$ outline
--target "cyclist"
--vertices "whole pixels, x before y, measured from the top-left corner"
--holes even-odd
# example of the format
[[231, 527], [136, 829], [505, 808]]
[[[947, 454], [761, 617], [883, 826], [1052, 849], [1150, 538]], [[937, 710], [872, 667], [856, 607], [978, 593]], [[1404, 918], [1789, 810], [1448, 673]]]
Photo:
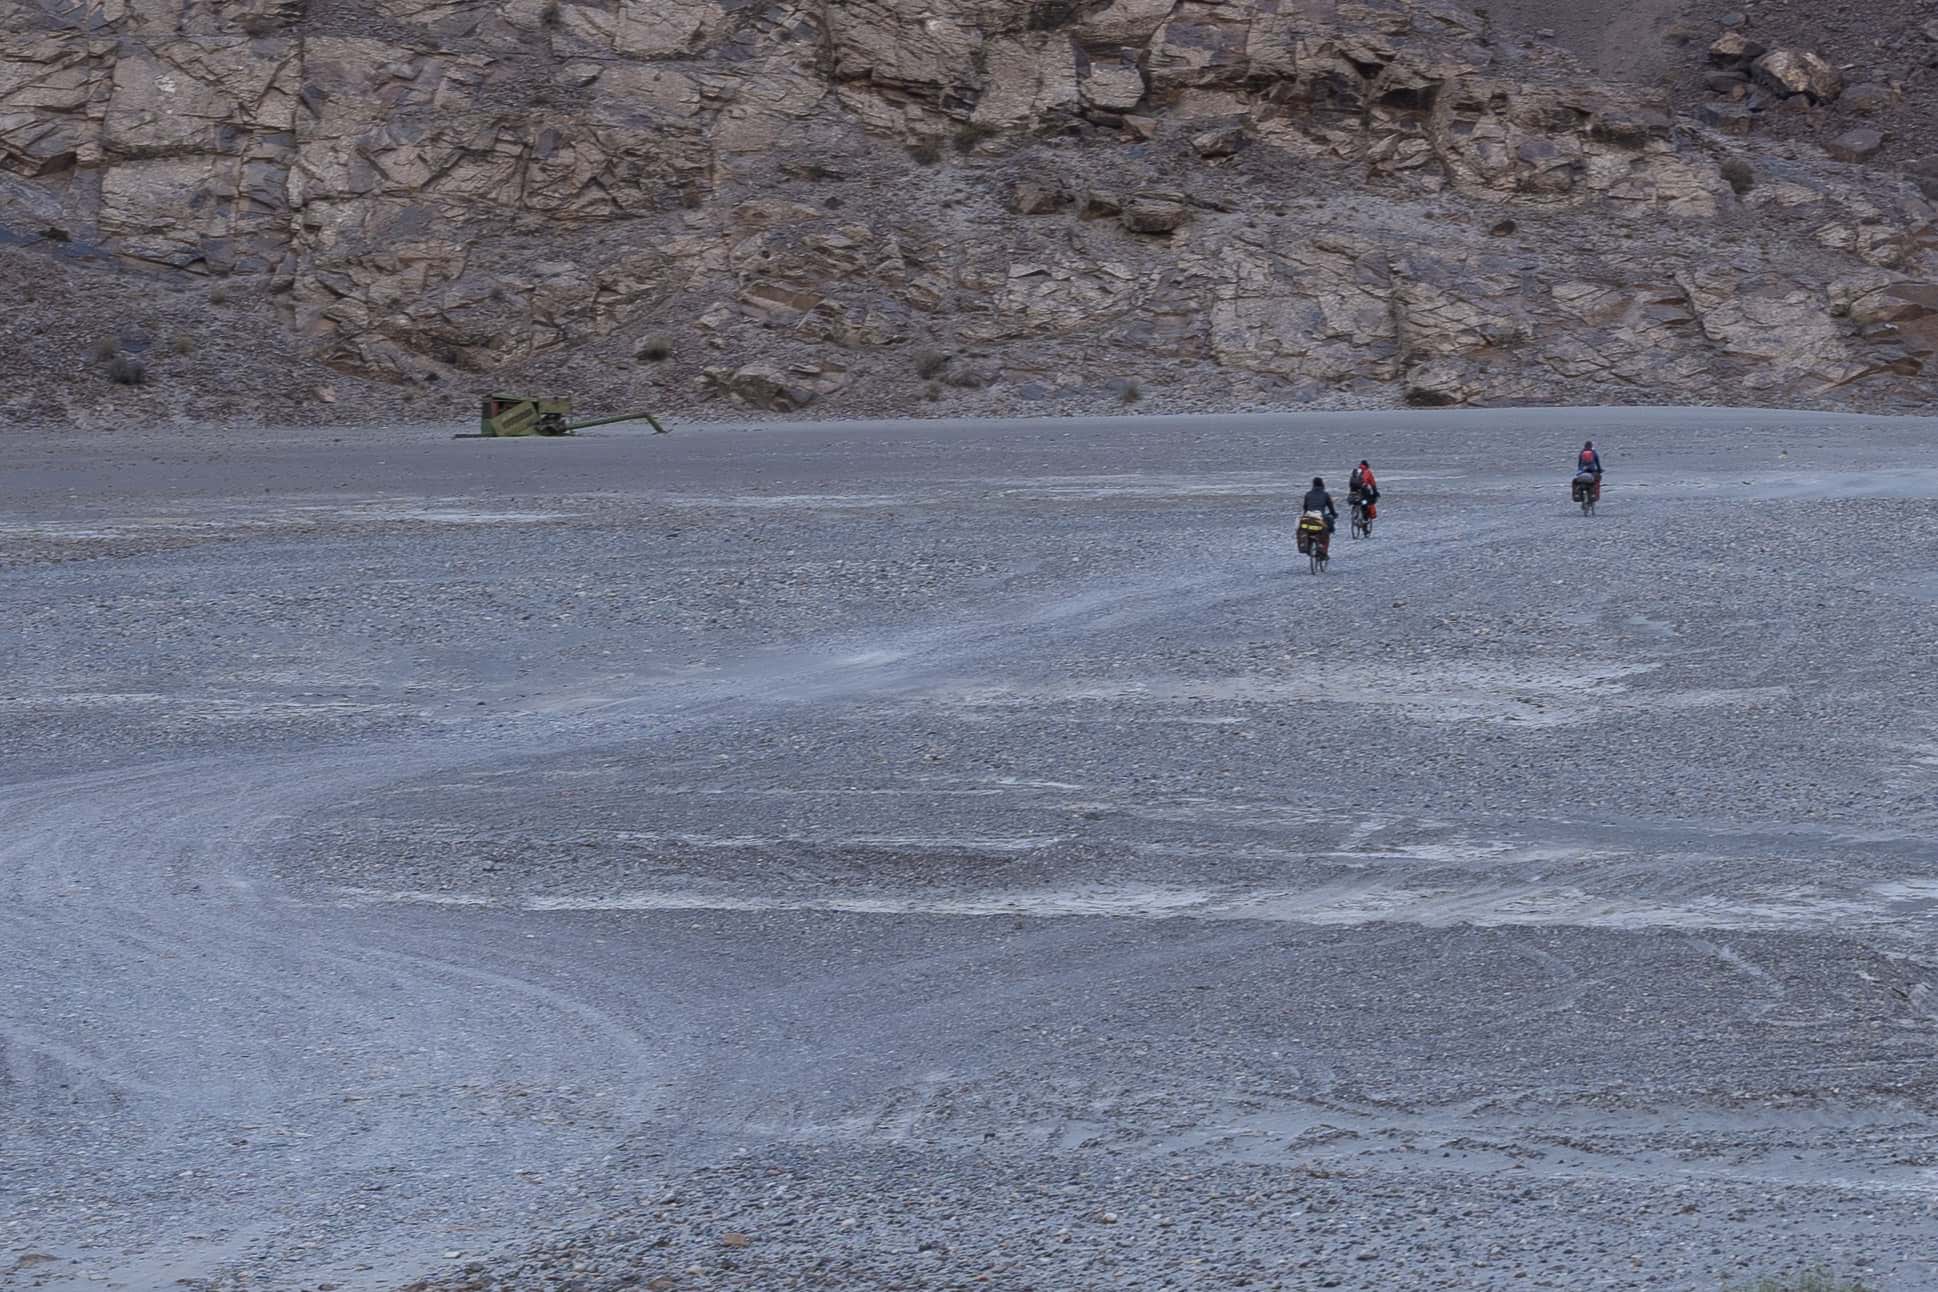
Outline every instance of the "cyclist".
[[1362, 459], [1354, 469], [1349, 480], [1349, 497], [1356, 494], [1365, 496], [1369, 502], [1376, 501], [1379, 493], [1373, 471], [1368, 462]]
[[1599, 501], [1603, 468], [1599, 455], [1591, 439], [1584, 444], [1577, 458], [1575, 481], [1575, 495], [1578, 502], [1584, 489], [1592, 487], [1594, 501]]
[[1322, 477], [1314, 477], [1311, 488], [1304, 497], [1302, 510], [1307, 513], [1317, 513], [1325, 517], [1328, 537], [1335, 530], [1338, 513]]
[[1366, 519], [1371, 520], [1376, 514], [1376, 503], [1380, 495], [1373, 471], [1368, 462], [1362, 458], [1349, 477], [1349, 504], [1364, 504]]

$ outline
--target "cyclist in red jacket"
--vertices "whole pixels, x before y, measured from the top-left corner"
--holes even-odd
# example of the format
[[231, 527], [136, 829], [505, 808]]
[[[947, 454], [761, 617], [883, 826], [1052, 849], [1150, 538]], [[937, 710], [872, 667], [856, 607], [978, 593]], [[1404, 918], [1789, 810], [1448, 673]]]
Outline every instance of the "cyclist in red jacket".
[[1365, 501], [1369, 520], [1375, 513], [1375, 507], [1379, 494], [1374, 473], [1368, 462], [1362, 459], [1353, 470], [1349, 479], [1349, 501], [1356, 498]]

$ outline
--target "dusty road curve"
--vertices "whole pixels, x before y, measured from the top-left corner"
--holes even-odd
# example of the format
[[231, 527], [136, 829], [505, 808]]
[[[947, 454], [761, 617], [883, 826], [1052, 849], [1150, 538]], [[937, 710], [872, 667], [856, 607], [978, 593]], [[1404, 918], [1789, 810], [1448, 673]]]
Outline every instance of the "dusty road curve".
[[[0, 1285], [358, 1287], [880, 1286], [1709, 1287], [1746, 1272], [1829, 1260], [1893, 1289], [1938, 1286], [1938, 1135], [1933, 1134], [1938, 684], [1905, 661], [1932, 656], [1938, 448], [1931, 423], [1655, 411], [763, 429], [545, 444], [455, 444], [436, 435], [19, 439], [0, 496], [0, 586], [20, 631], [0, 703], [0, 1199]], [[1289, 506], [1304, 478], [1367, 455], [1383, 468], [1386, 522], [1314, 580], [1289, 553]], [[1613, 474], [1604, 515], [1573, 515], [1553, 469], [1587, 433], [1605, 441]]]

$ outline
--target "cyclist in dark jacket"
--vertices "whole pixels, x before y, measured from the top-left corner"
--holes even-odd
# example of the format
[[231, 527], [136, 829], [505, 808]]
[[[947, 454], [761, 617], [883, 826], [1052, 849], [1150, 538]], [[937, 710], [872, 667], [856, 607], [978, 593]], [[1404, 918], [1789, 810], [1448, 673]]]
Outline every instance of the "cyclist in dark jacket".
[[1328, 535], [1332, 533], [1336, 527], [1337, 511], [1324, 482], [1323, 478], [1315, 477], [1311, 488], [1304, 497], [1302, 512], [1318, 512], [1326, 518]]
[[[1599, 501], [1603, 471], [1601, 461], [1591, 439], [1585, 443], [1577, 458], [1576, 477], [1578, 482], [1584, 477], [1592, 477], [1592, 488], [1594, 500]], [[1578, 501], [1585, 486], [1577, 482], [1574, 492]]]

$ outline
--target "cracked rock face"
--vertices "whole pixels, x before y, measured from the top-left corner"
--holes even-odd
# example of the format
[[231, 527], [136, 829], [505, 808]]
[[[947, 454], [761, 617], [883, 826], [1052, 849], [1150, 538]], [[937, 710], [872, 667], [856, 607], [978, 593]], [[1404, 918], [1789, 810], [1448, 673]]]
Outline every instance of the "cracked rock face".
[[[915, 403], [911, 349], [965, 347], [993, 397], [1021, 388], [1073, 391], [1149, 363], [1208, 387], [1416, 402], [1702, 400], [1884, 404], [1925, 400], [1933, 211], [1914, 185], [1861, 169], [1883, 144], [1874, 132], [1826, 133], [1827, 162], [1756, 154], [1761, 98], [1832, 104], [1844, 88], [1833, 60], [1730, 31], [1694, 52], [1756, 92], [1702, 114], [1679, 114], [1656, 91], [1591, 77], [1564, 57], [1522, 55], [1482, 13], [1428, 0], [1350, 6], [1325, 0], [491, 0], [254, 0], [238, 7], [197, 0], [166, 13], [110, 0], [83, 13], [0, 0], [0, 235], [85, 250], [100, 267], [190, 282], [235, 278], [272, 296], [279, 323], [317, 363], [377, 381], [560, 379], [623, 390], [616, 368], [647, 334], [686, 337], [676, 395], [781, 411], [823, 403], [893, 409]], [[1719, 171], [1731, 159], [1754, 163], [1756, 182], [1739, 196]]]

